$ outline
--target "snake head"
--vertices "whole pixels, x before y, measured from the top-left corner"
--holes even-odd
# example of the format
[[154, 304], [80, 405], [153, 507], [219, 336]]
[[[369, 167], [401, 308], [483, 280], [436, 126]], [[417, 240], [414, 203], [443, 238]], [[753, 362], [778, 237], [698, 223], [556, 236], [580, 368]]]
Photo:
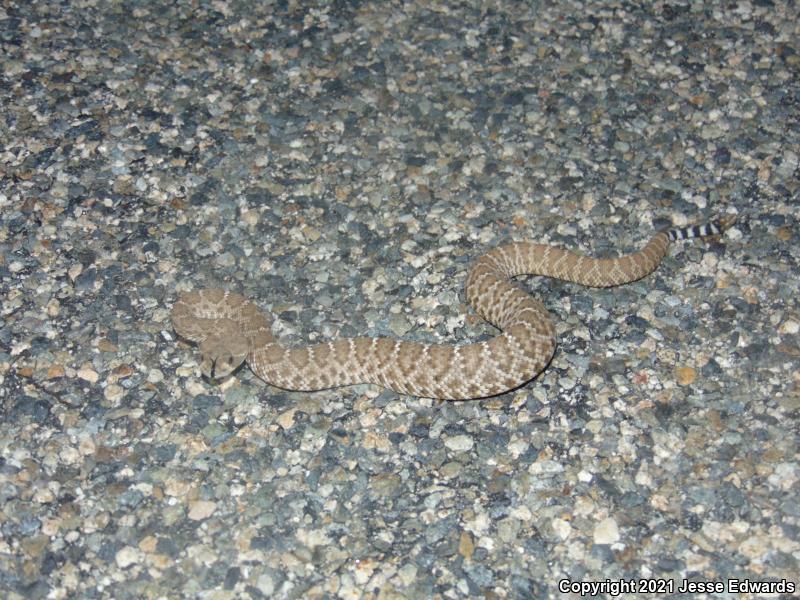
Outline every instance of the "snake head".
[[201, 357], [200, 367], [203, 375], [211, 379], [220, 379], [230, 374], [243, 363], [249, 352], [249, 342], [243, 335], [233, 336], [211, 335], [202, 341], [199, 346]]

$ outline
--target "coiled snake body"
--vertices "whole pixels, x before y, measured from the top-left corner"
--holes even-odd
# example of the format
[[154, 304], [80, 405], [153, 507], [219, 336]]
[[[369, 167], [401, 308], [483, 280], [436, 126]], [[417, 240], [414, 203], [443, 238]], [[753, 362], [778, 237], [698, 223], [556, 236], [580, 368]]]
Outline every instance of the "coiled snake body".
[[272, 336], [269, 318], [254, 304], [240, 295], [220, 289], [206, 289], [181, 294], [171, 310], [172, 325], [179, 336], [199, 344], [202, 373], [211, 378], [226, 376], [246, 360], [255, 374], [270, 384], [283, 389], [312, 391], [361, 383], [377, 384], [404, 394], [443, 399], [466, 399], [490, 396], [509, 391], [533, 379], [549, 363], [557, 344], [551, 315], [539, 301], [508, 281], [520, 274], [537, 274], [595, 287], [612, 287], [635, 281], [651, 273], [665, 256], [671, 241], [721, 234], [731, 221], [724, 220], [698, 227], [665, 230], [656, 234], [641, 250], [618, 258], [595, 259], [549, 245], [527, 242], [503, 244], [478, 258], [466, 278], [466, 297], [478, 314], [501, 331], [498, 335], [486, 341], [463, 345], [435, 345], [389, 338], [343, 338], [311, 345], [285, 347]]

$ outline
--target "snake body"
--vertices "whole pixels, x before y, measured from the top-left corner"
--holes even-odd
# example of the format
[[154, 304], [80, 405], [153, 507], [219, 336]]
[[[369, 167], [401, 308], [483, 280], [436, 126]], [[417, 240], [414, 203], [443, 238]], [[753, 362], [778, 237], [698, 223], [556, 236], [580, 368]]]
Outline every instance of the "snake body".
[[228, 375], [245, 360], [256, 375], [271, 385], [290, 390], [313, 391], [361, 383], [376, 384], [404, 394], [443, 399], [465, 399], [487, 397], [517, 388], [537, 376], [551, 360], [556, 346], [556, 335], [552, 317], [541, 302], [508, 281], [521, 274], [543, 275], [593, 287], [613, 287], [641, 279], [658, 267], [673, 241], [721, 234], [729, 224], [724, 220], [696, 227], [670, 229], [655, 234], [641, 250], [617, 258], [595, 259], [550, 245], [529, 242], [509, 243], [495, 248], [478, 258], [467, 275], [465, 296], [479, 315], [501, 331], [489, 340], [463, 345], [441, 345], [379, 337], [342, 338], [316, 344], [291, 347], [284, 346], [272, 335], [269, 317], [244, 296], [217, 288], [182, 293], [170, 312], [173, 326], [178, 336], [199, 344], [202, 372], [211, 379]]

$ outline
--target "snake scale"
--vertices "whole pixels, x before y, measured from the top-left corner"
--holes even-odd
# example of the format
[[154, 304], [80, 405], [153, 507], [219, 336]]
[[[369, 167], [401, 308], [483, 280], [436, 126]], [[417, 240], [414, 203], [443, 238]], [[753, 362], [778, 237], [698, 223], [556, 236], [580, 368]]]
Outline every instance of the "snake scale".
[[172, 325], [179, 336], [199, 345], [202, 373], [211, 379], [227, 376], [245, 360], [256, 375], [271, 385], [288, 390], [313, 391], [361, 383], [376, 384], [403, 394], [442, 399], [468, 399], [492, 396], [517, 388], [537, 376], [551, 360], [556, 346], [556, 331], [550, 314], [541, 302], [508, 281], [521, 274], [537, 274], [593, 287], [613, 287], [641, 279], [658, 267], [673, 241], [721, 234], [731, 221], [724, 219], [701, 226], [670, 229], [656, 233], [641, 250], [617, 258], [595, 259], [550, 245], [528, 242], [509, 243], [495, 248], [476, 259], [466, 279], [466, 298], [480, 316], [501, 331], [486, 341], [462, 345], [436, 345], [383, 337], [341, 338], [318, 344], [286, 347], [272, 335], [270, 318], [245, 297], [219, 288], [181, 293], [171, 312]]

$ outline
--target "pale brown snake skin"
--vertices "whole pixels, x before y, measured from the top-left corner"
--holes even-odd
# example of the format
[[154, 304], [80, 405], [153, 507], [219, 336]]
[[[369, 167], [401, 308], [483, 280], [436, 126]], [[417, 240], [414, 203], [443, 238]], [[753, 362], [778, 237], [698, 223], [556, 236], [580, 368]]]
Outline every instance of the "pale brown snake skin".
[[527, 242], [511, 243], [494, 248], [477, 259], [466, 278], [466, 297], [479, 315], [499, 329], [501, 333], [486, 341], [463, 345], [435, 345], [389, 338], [343, 338], [317, 344], [292, 347], [283, 346], [272, 336], [269, 317], [243, 296], [217, 288], [182, 293], [172, 308], [171, 321], [178, 336], [199, 344], [202, 374], [212, 378], [228, 375], [245, 360], [257, 376], [273, 386], [290, 390], [313, 391], [361, 383], [373, 383], [407, 395], [445, 399], [467, 399], [491, 396], [517, 388], [537, 376], [549, 362], [557, 345], [552, 316], [539, 301], [508, 281], [520, 274], [537, 274], [595, 287], [614, 287], [648, 276], [663, 260], [671, 241], [722, 234], [733, 219], [725, 219], [702, 226], [668, 230], [657, 233], [641, 250], [618, 258], [595, 259], [549, 245]]

